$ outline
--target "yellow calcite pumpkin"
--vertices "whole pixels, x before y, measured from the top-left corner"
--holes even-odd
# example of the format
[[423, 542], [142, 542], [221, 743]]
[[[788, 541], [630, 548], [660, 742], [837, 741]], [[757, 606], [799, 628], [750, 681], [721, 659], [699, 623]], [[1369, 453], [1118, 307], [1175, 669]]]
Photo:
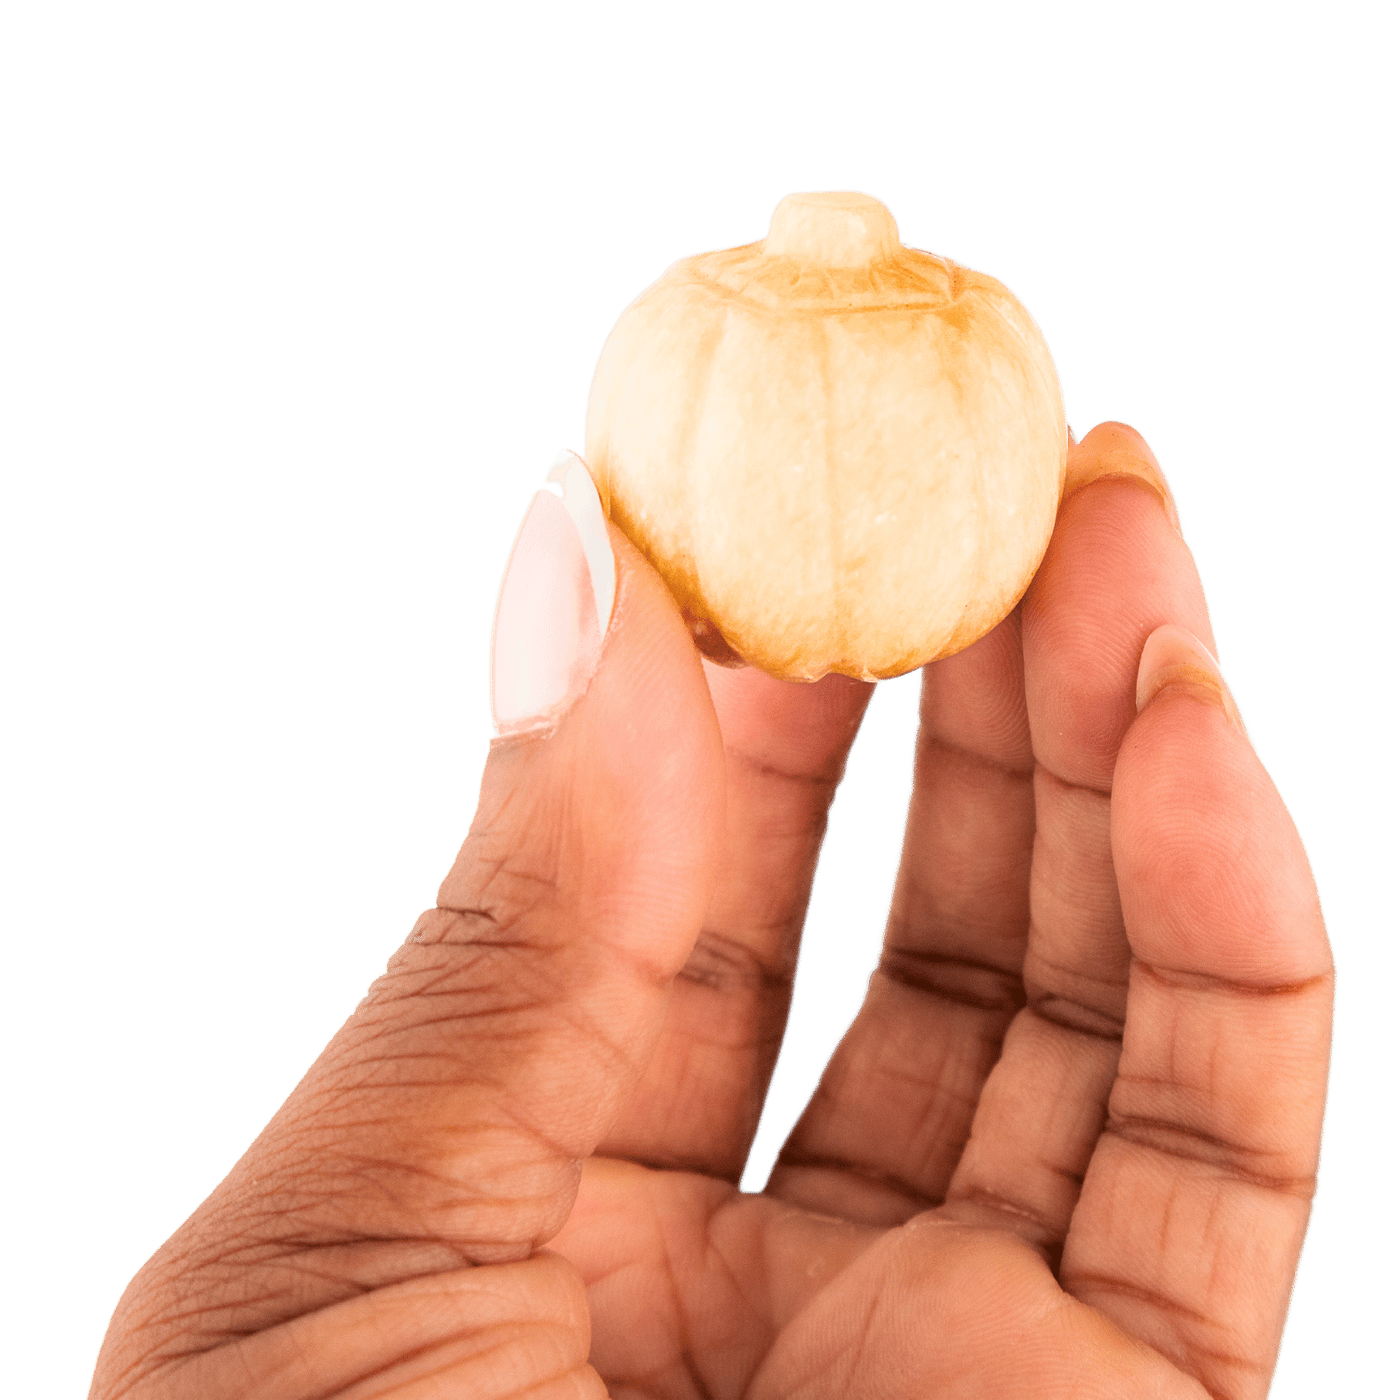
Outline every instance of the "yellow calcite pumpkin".
[[969, 645], [1009, 613], [1026, 588], [1048, 544], [1064, 478], [1067, 438], [1058, 380], [1046, 345], [1029, 315], [999, 281], [900, 244], [894, 218], [881, 203], [860, 193], [791, 194], [778, 206], [765, 241], [679, 261], [625, 310], [603, 349], [589, 397], [586, 456], [608, 514], [662, 574], [707, 653], [740, 658], [784, 679], [814, 680], [831, 671], [867, 679], [894, 676]]

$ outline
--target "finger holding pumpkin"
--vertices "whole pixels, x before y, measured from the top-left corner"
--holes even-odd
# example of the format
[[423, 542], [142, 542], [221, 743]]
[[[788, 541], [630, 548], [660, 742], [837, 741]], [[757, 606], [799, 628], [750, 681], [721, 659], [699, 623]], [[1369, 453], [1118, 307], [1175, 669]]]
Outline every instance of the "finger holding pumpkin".
[[1070, 453], [1070, 480], [1079, 484], [1065, 499], [1050, 547], [1022, 606], [1027, 711], [1034, 759], [1035, 835], [1029, 870], [1027, 940], [1021, 980], [1026, 1006], [1009, 1025], [998, 1061], [981, 1093], [969, 1140], [948, 1192], [949, 1209], [961, 1220], [1012, 1228], [1055, 1260], [1065, 1238], [1103, 1118], [1121, 1050], [1130, 956], [1110, 835], [1118, 747], [1134, 718], [1138, 661], [1148, 634], [1161, 623], [1176, 621], [1209, 638], [1205, 599], [1193, 560], [1167, 507], [1171, 497], [1147, 444], [1124, 424], [1095, 427]]
[[598, 1153], [654, 1166], [678, 1167], [737, 1182], [743, 1172], [786, 1026], [802, 930], [828, 812], [874, 686], [833, 674], [810, 686], [779, 681], [754, 667], [731, 669], [706, 663], [705, 669], [725, 749], [726, 813], [717, 880], [694, 949], [669, 991], [662, 1034], [639, 1085]]
[[1130, 427], [1107, 423], [1070, 450], [1074, 495], [1067, 497], [1042, 567], [1017, 612], [970, 648], [925, 668], [914, 790], [884, 948], [867, 998], [782, 1154], [768, 1189], [783, 1198], [871, 1222], [897, 1223], [932, 1202], [956, 1201], [959, 1219], [1013, 1223], [1051, 1256], [1059, 1250], [1108, 1093], [1117, 1056], [1128, 956], [1109, 845], [1109, 787], [1119, 740], [1133, 717], [1137, 658], [1150, 627], [1175, 616], [1209, 637], [1204, 600], [1189, 552], [1165, 506], [1171, 497], [1148, 446]]

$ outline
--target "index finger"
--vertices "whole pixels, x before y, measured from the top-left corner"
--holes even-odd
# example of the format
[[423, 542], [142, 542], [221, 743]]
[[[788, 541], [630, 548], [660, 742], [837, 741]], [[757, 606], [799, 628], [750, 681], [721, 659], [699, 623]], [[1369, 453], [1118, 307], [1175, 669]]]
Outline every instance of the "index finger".
[[653, 1166], [697, 1171], [737, 1182], [742, 1174], [785, 1029], [801, 933], [829, 808], [874, 686], [834, 674], [812, 684], [777, 680], [754, 668], [726, 669], [706, 661], [705, 668], [725, 748], [726, 819], [718, 879], [692, 954], [671, 988], [661, 1037], [638, 1087], [598, 1153]]

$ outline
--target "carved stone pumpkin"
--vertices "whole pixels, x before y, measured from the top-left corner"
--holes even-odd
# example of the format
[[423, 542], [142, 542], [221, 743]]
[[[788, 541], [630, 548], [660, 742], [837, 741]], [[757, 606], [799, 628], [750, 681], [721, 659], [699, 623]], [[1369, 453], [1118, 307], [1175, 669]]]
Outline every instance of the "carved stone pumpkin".
[[969, 645], [1004, 617], [1023, 594], [1047, 546], [1063, 484], [1067, 437], [1058, 379], [1040, 331], [1009, 291], [994, 279], [900, 244], [890, 211], [868, 195], [792, 194], [777, 207], [766, 241], [680, 261], [626, 309], [603, 349], [589, 397], [586, 455], [606, 511], [659, 571], [690, 619], [702, 649], [719, 658], [739, 658], [784, 679], [814, 680], [831, 671], [867, 679], [894, 676]]

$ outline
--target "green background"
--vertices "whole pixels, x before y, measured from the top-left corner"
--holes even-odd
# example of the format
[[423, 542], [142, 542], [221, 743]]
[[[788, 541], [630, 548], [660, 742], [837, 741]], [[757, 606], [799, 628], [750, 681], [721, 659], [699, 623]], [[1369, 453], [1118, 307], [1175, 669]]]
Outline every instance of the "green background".
[[[24, 1397], [80, 1395], [106, 1314], [128, 1275], [228, 1167], [335, 1027], [432, 891], [467, 823], [487, 736], [483, 662], [491, 596], [514, 522], [555, 448], [578, 444], [591, 360], [622, 303], [679, 253], [756, 236], [784, 190], [854, 184], [888, 198], [911, 240], [994, 270], [1030, 301], [1056, 350], [1076, 426], [1122, 416], [1148, 431], [1177, 482], [1210, 591], [1225, 661], [1314, 856], [1344, 973], [1326, 1181], [1277, 1394], [1362, 1393], [1389, 1371], [1394, 951], [1392, 860], [1393, 548], [1393, 279], [1380, 101], [1387, 36], [1346, 6], [1288, 16], [1275, 7], [607, 6], [284, 4], [10, 4], [0, 19], [0, 128], [4, 133], [4, 939], [8, 1054], [6, 1371]], [[902, 798], [913, 682], [881, 693], [833, 825], [790, 1048], [759, 1154], [765, 1156], [852, 1003], [877, 925]]]

